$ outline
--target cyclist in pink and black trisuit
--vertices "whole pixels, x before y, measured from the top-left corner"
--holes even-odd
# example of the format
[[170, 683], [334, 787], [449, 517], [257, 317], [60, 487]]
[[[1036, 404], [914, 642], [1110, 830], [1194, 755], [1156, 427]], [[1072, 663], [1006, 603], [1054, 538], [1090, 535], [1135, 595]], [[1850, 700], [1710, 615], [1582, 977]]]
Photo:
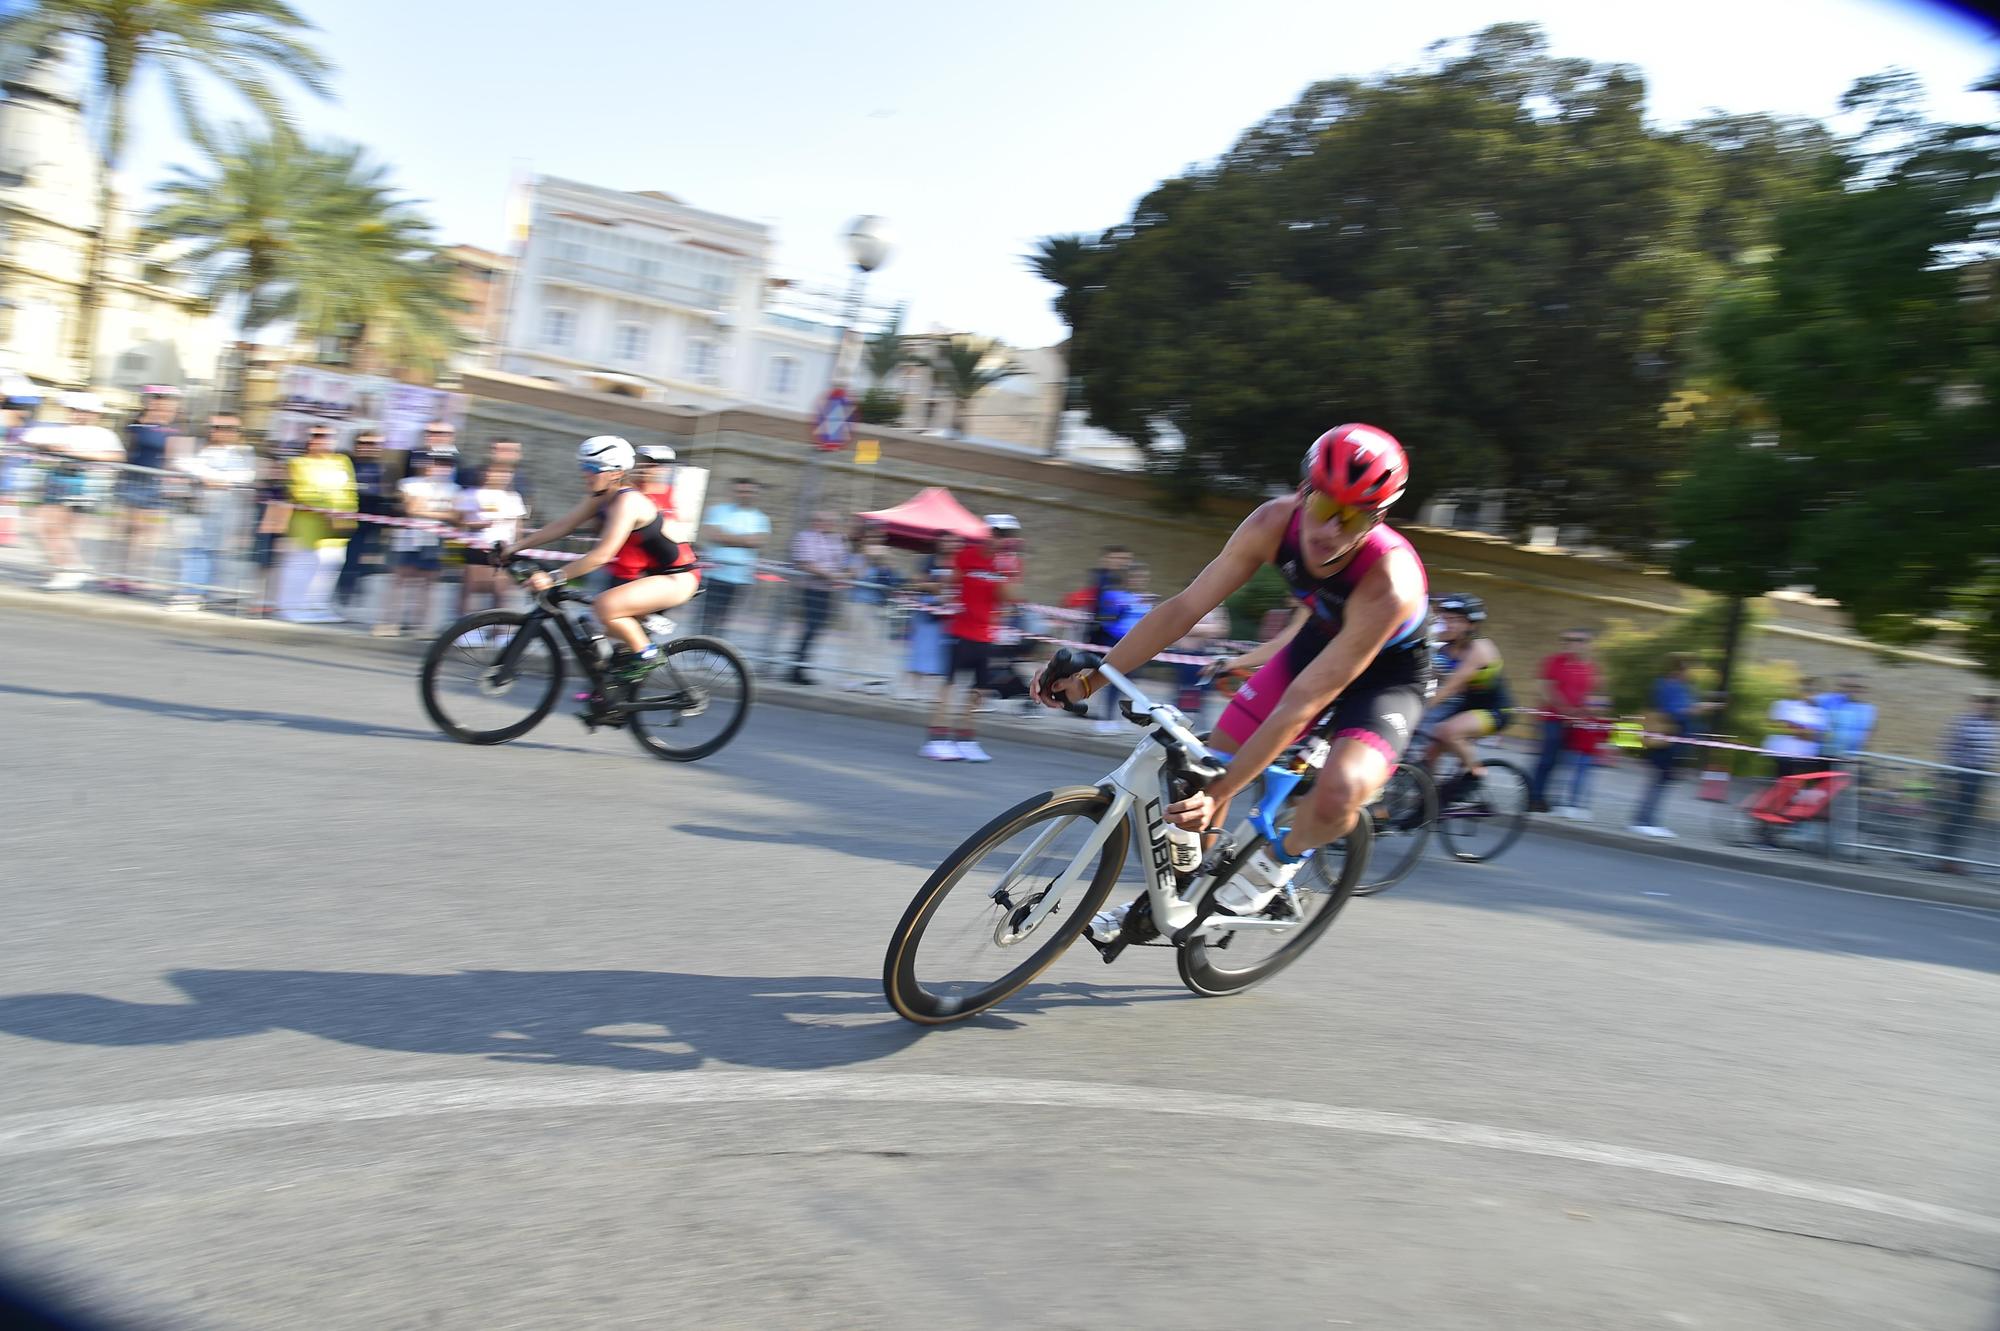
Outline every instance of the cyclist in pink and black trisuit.
[[[1404, 449], [1388, 432], [1353, 423], [1323, 433], [1307, 451], [1297, 492], [1262, 505], [1242, 523], [1216, 558], [1181, 592], [1157, 605], [1106, 654], [1105, 663], [1128, 675], [1183, 636], [1267, 563], [1278, 568], [1299, 604], [1285, 632], [1232, 664], [1236, 670], [1258, 667], [1218, 720], [1212, 747], [1237, 754], [1225, 777], [1166, 811], [1176, 825], [1200, 829], [1219, 823], [1232, 796], [1249, 787], [1278, 755], [1328, 713], [1332, 748], [1324, 769], [1280, 846], [1272, 847], [1266, 891], [1231, 908], [1251, 914], [1293, 873], [1306, 854], [1345, 835], [1394, 770], [1423, 712], [1434, 675], [1427, 635], [1429, 616], [1426, 571], [1409, 541], [1382, 523], [1386, 512], [1405, 490], [1409, 472]], [[1102, 683], [1093, 670], [1055, 681], [1037, 680], [1036, 696], [1052, 707], [1089, 697]]]

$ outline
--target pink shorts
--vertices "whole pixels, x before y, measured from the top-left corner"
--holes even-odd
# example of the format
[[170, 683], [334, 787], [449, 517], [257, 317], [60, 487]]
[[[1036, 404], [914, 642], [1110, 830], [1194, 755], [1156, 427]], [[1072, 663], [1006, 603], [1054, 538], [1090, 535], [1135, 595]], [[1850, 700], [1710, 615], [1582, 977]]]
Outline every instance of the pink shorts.
[[[1419, 683], [1368, 684], [1365, 675], [1334, 701], [1325, 717], [1326, 731], [1334, 741], [1355, 740], [1378, 750], [1392, 767], [1399, 762], [1425, 709], [1424, 687]], [[1288, 652], [1281, 651], [1246, 680], [1217, 721], [1215, 731], [1239, 748], [1267, 718], [1295, 677]], [[1293, 742], [1323, 728], [1318, 719], [1304, 728]]]

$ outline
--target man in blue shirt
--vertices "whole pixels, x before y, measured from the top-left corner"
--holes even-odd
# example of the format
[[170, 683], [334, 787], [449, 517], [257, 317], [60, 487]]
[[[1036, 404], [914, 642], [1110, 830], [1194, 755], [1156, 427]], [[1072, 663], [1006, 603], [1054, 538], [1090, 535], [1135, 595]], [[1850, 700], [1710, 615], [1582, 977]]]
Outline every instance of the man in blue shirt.
[[1669, 658], [1666, 672], [1654, 682], [1649, 698], [1649, 711], [1644, 723], [1647, 731], [1662, 738], [1645, 741], [1644, 758], [1655, 767], [1655, 778], [1642, 797], [1630, 831], [1656, 838], [1673, 838], [1676, 834], [1659, 823], [1660, 805], [1684, 747], [1669, 741], [1691, 734], [1697, 714], [1713, 709], [1715, 703], [1698, 701], [1688, 677], [1693, 658], [1682, 652]]
[[1856, 676], [1844, 675], [1838, 678], [1835, 690], [1815, 696], [1811, 701], [1826, 714], [1828, 725], [1822, 748], [1823, 756], [1834, 759], [1847, 757], [1866, 748], [1876, 720], [1877, 708], [1865, 700], [1865, 686]]

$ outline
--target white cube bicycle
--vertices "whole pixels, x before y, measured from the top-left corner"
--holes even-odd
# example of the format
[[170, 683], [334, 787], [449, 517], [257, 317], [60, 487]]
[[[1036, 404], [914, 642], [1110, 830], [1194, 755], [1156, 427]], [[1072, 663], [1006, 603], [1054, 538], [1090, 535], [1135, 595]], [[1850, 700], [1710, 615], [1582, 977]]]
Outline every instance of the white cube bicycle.
[[962, 842], [927, 879], [898, 924], [884, 960], [884, 988], [891, 1006], [909, 1021], [933, 1026], [963, 1020], [993, 1007], [1031, 982], [1077, 940], [1117, 887], [1133, 848], [1144, 889], [1115, 941], [1094, 944], [1109, 962], [1131, 943], [1175, 947], [1181, 980], [1198, 995], [1217, 996], [1246, 990], [1296, 961], [1327, 930], [1365, 872], [1372, 828], [1365, 812], [1349, 836], [1321, 849], [1255, 915], [1219, 912], [1214, 896], [1267, 841], [1281, 834], [1286, 809], [1308, 791], [1331, 747], [1318, 733], [1287, 749], [1263, 776], [1253, 812], [1203, 849], [1169, 830], [1163, 810], [1220, 777], [1229, 757], [1209, 749], [1177, 708], [1154, 702], [1126, 677], [1089, 656], [1064, 651], [1051, 664], [1051, 678], [1096, 664], [1127, 718], [1147, 730], [1129, 758], [1097, 785], [1044, 790], [1006, 811]]

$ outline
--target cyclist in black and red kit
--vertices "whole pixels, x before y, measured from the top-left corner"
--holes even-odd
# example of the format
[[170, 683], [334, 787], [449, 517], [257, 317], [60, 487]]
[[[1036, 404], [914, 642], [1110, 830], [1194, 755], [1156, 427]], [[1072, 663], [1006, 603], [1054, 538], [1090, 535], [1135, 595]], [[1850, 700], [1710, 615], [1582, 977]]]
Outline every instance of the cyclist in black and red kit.
[[[1220, 821], [1232, 796], [1253, 784], [1272, 761], [1327, 713], [1332, 749], [1313, 791], [1258, 879], [1263, 890], [1223, 904], [1241, 914], [1255, 913], [1315, 848], [1343, 838], [1392, 772], [1421, 717], [1432, 683], [1427, 582], [1422, 562], [1406, 538], [1382, 524], [1386, 512], [1405, 490], [1409, 472], [1404, 450], [1392, 436], [1372, 426], [1351, 423], [1323, 433], [1307, 451], [1297, 492], [1263, 504], [1242, 523], [1221, 552], [1183, 591], [1157, 605], [1108, 652], [1104, 663], [1129, 675], [1180, 638], [1266, 564], [1276, 566], [1300, 604], [1284, 633], [1237, 664], [1260, 666], [1218, 720], [1212, 747], [1237, 755], [1223, 778], [1166, 811], [1177, 825], [1202, 830]], [[1038, 679], [1035, 696], [1052, 706], [1087, 698], [1102, 682], [1088, 670], [1056, 680]]]
[[642, 623], [646, 616], [685, 604], [697, 591], [696, 559], [690, 547], [669, 537], [664, 531], [664, 515], [656, 502], [628, 483], [636, 462], [635, 450], [624, 438], [598, 435], [579, 445], [578, 464], [586, 479], [586, 494], [576, 508], [562, 518], [491, 553], [494, 564], [503, 564], [514, 550], [538, 546], [567, 535], [600, 515], [598, 544], [557, 573], [535, 572], [527, 585], [539, 592], [561, 581], [578, 580], [602, 565], [613, 575], [614, 585], [593, 599], [593, 610], [618, 647], [610, 664], [612, 678], [627, 681], [642, 678], [658, 661], [658, 650], [649, 640]]

